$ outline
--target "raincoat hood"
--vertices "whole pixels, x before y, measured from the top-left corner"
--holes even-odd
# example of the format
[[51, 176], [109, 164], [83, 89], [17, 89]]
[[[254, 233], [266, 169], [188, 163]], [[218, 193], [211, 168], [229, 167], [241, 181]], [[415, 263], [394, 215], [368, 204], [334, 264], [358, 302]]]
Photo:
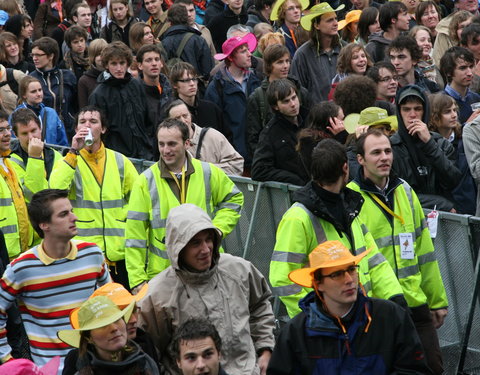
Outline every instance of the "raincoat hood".
[[178, 262], [180, 253], [191, 239], [198, 233], [204, 230], [211, 229], [215, 232], [215, 237], [212, 261], [212, 266], [218, 264], [219, 254], [219, 250], [221, 243], [222, 235], [220, 230], [215, 227], [207, 213], [197, 206], [192, 204], [183, 204], [170, 210], [167, 218], [166, 231], [166, 243], [167, 253], [172, 266], [174, 270], [181, 269]]

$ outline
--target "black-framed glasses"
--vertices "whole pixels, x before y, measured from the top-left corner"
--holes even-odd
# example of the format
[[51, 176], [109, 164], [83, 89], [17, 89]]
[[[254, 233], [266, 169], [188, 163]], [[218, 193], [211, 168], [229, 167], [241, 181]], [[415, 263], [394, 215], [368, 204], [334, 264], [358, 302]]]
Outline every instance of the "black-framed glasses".
[[333, 273], [326, 275], [322, 275], [322, 277], [328, 277], [335, 281], [337, 281], [341, 280], [345, 277], [345, 273], [347, 273], [351, 276], [357, 275], [359, 266], [357, 265], [352, 265], [346, 269], [333, 272]]
[[391, 80], [398, 81], [400, 77], [396, 75], [394, 76], [389, 76], [379, 79], [379, 82], [390, 82]]
[[193, 78], [182, 79], [178, 79], [178, 82], [187, 83], [194, 82], [198, 82], [198, 77], [191, 77]]

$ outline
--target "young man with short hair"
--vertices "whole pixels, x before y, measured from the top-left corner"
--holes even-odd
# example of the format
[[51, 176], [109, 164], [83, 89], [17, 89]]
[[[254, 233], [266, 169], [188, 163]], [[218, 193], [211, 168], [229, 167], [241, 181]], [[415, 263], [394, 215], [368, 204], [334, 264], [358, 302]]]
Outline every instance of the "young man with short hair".
[[272, 118], [265, 127], [260, 134], [259, 140], [253, 157], [252, 174], [252, 179], [260, 181], [277, 181], [302, 186], [309, 180], [309, 174], [305, 169], [300, 157], [296, 150], [297, 138], [297, 134], [303, 126], [303, 120], [300, 114], [300, 103], [298, 95], [298, 89], [294, 83], [286, 78], [272, 81], [267, 89], [267, 96], [268, 102], [274, 114]]
[[394, 65], [389, 62], [382, 61], [378, 62], [366, 72], [367, 77], [371, 78], [377, 85], [377, 100], [381, 100], [390, 103], [394, 103], [394, 102], [398, 87], [398, 83], [399, 77], [396, 70]]
[[42, 132], [40, 120], [33, 111], [27, 108], [19, 108], [14, 112], [10, 118], [10, 123], [17, 138], [18, 142], [12, 144], [10, 159], [13, 163], [12, 165], [22, 186], [25, 198], [28, 203], [31, 199], [33, 194], [44, 189], [48, 188], [48, 181], [54, 166], [62, 159], [61, 154], [49, 147], [42, 140]]
[[163, 5], [163, 0], [144, 0], [144, 4], [146, 11], [151, 15], [146, 22], [151, 28], [154, 36], [157, 39], [161, 39], [162, 36], [171, 25], [167, 19], [167, 12], [164, 12], [162, 5]]
[[448, 82], [444, 90], [445, 93], [455, 99], [458, 106], [459, 122], [463, 125], [469, 118], [473, 112], [471, 105], [480, 101], [480, 95], [470, 90], [474, 77], [475, 58], [471, 51], [462, 47], [451, 47], [444, 55], [441, 60], [440, 67], [442, 73]]
[[62, 5], [62, 10], [63, 20], [59, 23], [57, 27], [56, 26], [50, 35], [45, 35], [52, 37], [56, 41], [58, 45], [59, 53], [58, 61], [61, 61], [63, 58], [62, 48], [64, 43], [64, 34], [67, 29], [74, 24], [72, 18], [73, 8], [80, 3], [83, 3], [83, 0], [68, 0], [62, 2], [61, 7]]
[[73, 212], [65, 190], [45, 189], [35, 194], [29, 205], [28, 212], [33, 228], [43, 240], [41, 244], [32, 248], [14, 260], [7, 268], [0, 282], [0, 358], [3, 363], [10, 359], [10, 348], [6, 341], [5, 332], [6, 310], [17, 298], [22, 306], [21, 313], [29, 340], [31, 356], [37, 365], [42, 365], [58, 354], [62, 359], [59, 371], [63, 368], [63, 359], [71, 349], [57, 337], [56, 332], [62, 329], [71, 329], [69, 316], [71, 311], [88, 298], [96, 288], [110, 281], [110, 276], [101, 250], [95, 244], [71, 240], [78, 233], [76, 225], [77, 218]]
[[179, 326], [172, 340], [171, 349], [174, 354], [177, 364], [183, 375], [196, 375], [202, 373], [207, 373], [210, 375], [227, 375], [220, 365], [222, 341], [218, 332], [214, 325], [206, 318], [199, 317], [189, 319]]
[[331, 82], [335, 75], [338, 56], [340, 52], [341, 46], [340, 39], [338, 35], [338, 24], [336, 12], [344, 8], [343, 4], [334, 9], [327, 2], [323, 2], [312, 7], [309, 14], [302, 17], [300, 23], [305, 30], [310, 31], [310, 40], [302, 45], [296, 52], [291, 63], [291, 74], [299, 80], [301, 85], [306, 88], [311, 96], [311, 102], [314, 104], [327, 99], [331, 86]]
[[241, 258], [220, 252], [222, 233], [204, 210], [193, 204], [183, 204], [170, 209], [166, 222], [165, 243], [167, 252], [171, 265], [150, 281], [147, 295], [140, 303], [140, 326], [151, 334], [167, 368], [168, 373], [178, 374], [171, 366], [178, 361], [166, 350], [172, 339], [172, 335], [183, 322], [193, 317], [206, 317], [216, 326], [225, 344], [220, 361], [227, 372], [232, 374], [247, 375], [265, 373], [274, 343], [273, 329], [274, 325], [274, 317], [270, 301], [271, 293], [267, 282], [264, 277], [253, 264]]
[[380, 7], [379, 16], [379, 20], [382, 31], [371, 35], [368, 43], [366, 46], [366, 50], [374, 62], [383, 61], [387, 55], [386, 50], [390, 43], [404, 32], [409, 30], [409, 25], [410, 17], [407, 11], [407, 7], [401, 1], [394, 1], [390, 2], [387, 2]]
[[328, 369], [326, 373], [333, 374], [351, 373], [353, 368], [357, 373], [371, 374], [412, 373], [431, 374], [423, 355], [423, 349], [407, 310], [391, 302], [366, 296], [361, 281], [365, 257], [371, 254], [371, 249], [364, 249], [362, 253], [354, 255], [339, 241], [327, 241], [321, 243], [310, 253], [308, 266], [291, 271], [288, 276], [297, 286], [314, 290], [299, 301], [302, 312], [287, 323], [280, 333], [267, 370], [267, 375], [288, 375], [295, 374], [310, 375], [319, 374], [318, 369]]
[[407, 36], [399, 36], [390, 43], [387, 49], [387, 53], [391, 62], [396, 69], [397, 73], [400, 78], [399, 83], [400, 87], [402, 87], [410, 84], [414, 84], [422, 88], [427, 93], [434, 93], [440, 91], [437, 83], [429, 80], [415, 68], [422, 57], [422, 51], [414, 38]]
[[[140, 75], [140, 81], [144, 89], [147, 98], [148, 116], [151, 124], [159, 124], [162, 119], [162, 110], [173, 98], [173, 92], [168, 78], [161, 71], [164, 65], [160, 48], [154, 44], [152, 45], [145, 45], [140, 48], [137, 53], [136, 58]], [[156, 152], [154, 147], [154, 154]]]
[[[205, 40], [201, 35], [200, 31], [190, 26], [186, 6], [179, 4], [173, 4], [168, 11], [168, 19], [171, 25], [169, 29], [164, 34], [162, 40], [162, 44], [166, 52], [169, 59], [178, 58], [193, 65], [203, 79], [208, 80], [209, 74], [214, 65], [214, 61], [208, 46]], [[177, 56], [177, 51], [182, 44], [183, 46], [180, 56]]]
[[47, 37], [43, 37], [33, 42], [32, 47], [32, 53], [31, 53], [36, 70], [29, 74], [38, 79], [42, 85], [43, 95], [43, 104], [56, 110], [57, 114], [64, 123], [67, 136], [73, 134], [74, 125], [72, 120], [77, 109], [76, 104], [77, 80], [74, 74], [68, 69], [61, 69], [57, 67], [59, 56], [59, 51], [57, 43], [54, 39]]
[[8, 114], [0, 109], [0, 177], [0, 202], [3, 202], [1, 209], [3, 219], [0, 223], [0, 229], [4, 235], [6, 245], [8, 252], [8, 256], [11, 260], [17, 257], [21, 253], [26, 251], [34, 243], [34, 234], [29, 222], [28, 217], [27, 208], [23, 191], [21, 186], [21, 182], [16, 173], [12, 162], [8, 156], [11, 152], [10, 146], [12, 126], [8, 122]]
[[245, 167], [249, 169], [251, 165], [251, 157], [247, 151], [246, 140], [247, 97], [260, 85], [260, 80], [251, 68], [252, 62], [252, 54], [256, 47], [257, 43], [255, 36], [251, 33], [241, 37], [232, 37], [223, 44], [223, 52], [215, 55], [216, 60], [225, 60], [225, 66], [220, 69], [214, 76], [208, 86], [205, 95], [205, 99], [212, 101], [220, 107], [223, 112], [224, 121], [224, 125], [232, 131], [233, 135], [233, 140], [232, 144], [245, 160]]
[[189, 144], [189, 128], [184, 122], [174, 119], [167, 119], [158, 126], [156, 136], [160, 153], [160, 160], [142, 173], [136, 180], [130, 198], [130, 208], [127, 216], [125, 254], [130, 286], [135, 291], [170, 265], [165, 244], [165, 221], [171, 209], [183, 203], [195, 204], [212, 215], [215, 226], [220, 228], [223, 238], [233, 230], [239, 219], [244, 196], [223, 171], [214, 165], [195, 159], [187, 151]]
[[[419, 199], [408, 183], [392, 174], [393, 153], [389, 138], [382, 132], [372, 129], [360, 136], [356, 143], [357, 159], [361, 167], [355, 179], [346, 186], [362, 194], [364, 202], [359, 215], [371, 232], [381, 252], [395, 271], [410, 309], [412, 319], [423, 346], [427, 363], [435, 375], [443, 373], [442, 356], [436, 330], [441, 327], [448, 312], [448, 302], [429, 229], [425, 224], [425, 217]], [[405, 247], [400, 244], [410, 241]]]
[[192, 117], [186, 104], [182, 100], [178, 99], [168, 105], [165, 111], [168, 117], [182, 121], [188, 126], [189, 132], [189, 146], [188, 151], [197, 159], [214, 164], [229, 175], [241, 175], [243, 171], [243, 158], [233, 147], [228, 141], [225, 136], [215, 129], [207, 127], [203, 128], [192, 122]]
[[[56, 164], [50, 176], [50, 187], [69, 190], [68, 197], [74, 207], [73, 211], [78, 218], [78, 230], [77, 239], [85, 241], [95, 243], [103, 250], [114, 280], [128, 287], [128, 278], [126, 273], [124, 248], [125, 240], [125, 224], [129, 198], [134, 182], [138, 176], [136, 169], [128, 158], [121, 154], [105, 147], [102, 137], [107, 130], [105, 115], [97, 107], [87, 106], [80, 110], [76, 117], [76, 132], [71, 143], [71, 148], [61, 163]], [[92, 143], [87, 145], [85, 137], [90, 133], [92, 138]]]
[[428, 131], [429, 113], [429, 102], [424, 90], [414, 84], [403, 87], [397, 94], [396, 101], [397, 108], [398, 130], [391, 138], [391, 142], [394, 156], [393, 169], [397, 176], [407, 181], [417, 194], [423, 207], [445, 211], [455, 212], [451, 191], [457, 186], [460, 181], [462, 174], [455, 164], [455, 150], [448, 140], [437, 133]]
[[198, 74], [195, 69], [191, 64], [184, 62], [180, 62], [172, 67], [169, 77], [176, 97], [182, 100], [186, 105], [192, 116], [192, 121], [200, 127], [213, 127], [223, 134], [226, 138], [230, 140], [232, 136], [231, 130], [224, 126], [224, 121], [222, 112], [218, 105], [209, 100], [205, 100], [199, 95]]
[[73, 25], [65, 32], [64, 39], [69, 50], [64, 55], [64, 59], [61, 64], [61, 67], [71, 70], [75, 75], [77, 82], [83, 74], [91, 66], [88, 60], [87, 45], [88, 32], [85, 29], [77, 25]]
[[301, 311], [298, 302], [312, 290], [295, 284], [288, 277], [290, 272], [305, 266], [309, 256], [318, 244], [326, 240], [340, 241], [352, 255], [359, 255], [367, 249], [372, 249], [360, 265], [362, 269], [360, 279], [368, 296], [391, 300], [406, 308], [406, 304], [401, 287], [392, 269], [383, 255], [379, 252], [372, 235], [364, 224], [359, 215], [363, 202], [361, 195], [346, 187], [349, 176], [349, 166], [345, 147], [333, 139], [322, 139], [313, 150], [310, 172], [312, 180], [293, 194], [294, 203], [283, 216], [277, 230], [276, 241], [270, 264], [269, 278], [274, 292], [284, 304], [290, 317], [297, 315]]
[[153, 160], [154, 130], [154, 124], [150, 122], [148, 113], [147, 98], [141, 82], [133, 78], [128, 69], [132, 62], [133, 58], [131, 51], [123, 42], [116, 41], [110, 44], [102, 51], [101, 58], [105, 70], [99, 77], [97, 86], [89, 98], [89, 103], [101, 109], [108, 117], [107, 125], [108, 135], [105, 139], [105, 146], [128, 157], [149, 160]]
[[224, 0], [226, 5], [221, 13], [213, 17], [206, 25], [209, 30], [210, 30], [215, 48], [218, 53], [222, 52], [222, 45], [227, 39], [227, 32], [230, 27], [237, 24], [245, 25], [248, 20], [247, 8], [244, 5], [244, 0]]
[[198, 23], [198, 21], [202, 21], [202, 18], [198, 16], [195, 5], [192, 0], [175, 0], [174, 4], [181, 4], [186, 8], [188, 17], [188, 25], [193, 28], [199, 31], [201, 35], [205, 40], [210, 50], [212, 57], [216, 53], [215, 46], [214, 46], [210, 30], [206, 26], [202, 24]]

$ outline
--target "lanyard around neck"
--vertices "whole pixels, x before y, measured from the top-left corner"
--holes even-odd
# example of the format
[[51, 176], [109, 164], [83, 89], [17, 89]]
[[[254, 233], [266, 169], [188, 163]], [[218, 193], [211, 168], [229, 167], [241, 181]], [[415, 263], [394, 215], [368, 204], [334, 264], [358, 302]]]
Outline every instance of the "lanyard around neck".
[[180, 203], [183, 204], [185, 203], [185, 197], [186, 193], [185, 184], [185, 166], [182, 166], [181, 175], [181, 186], [180, 184], [177, 177], [173, 172], [169, 171], [175, 182], [180, 191]]
[[391, 215], [399, 220], [403, 226], [405, 224], [405, 220], [390, 209], [382, 200], [378, 198], [375, 194], [369, 193], [370, 196], [386, 211]]

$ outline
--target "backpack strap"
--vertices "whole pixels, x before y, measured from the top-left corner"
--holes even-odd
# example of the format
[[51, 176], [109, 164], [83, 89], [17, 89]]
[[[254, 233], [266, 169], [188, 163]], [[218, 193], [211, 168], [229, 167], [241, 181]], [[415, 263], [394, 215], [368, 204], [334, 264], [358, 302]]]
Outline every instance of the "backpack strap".
[[18, 83], [14, 76], [14, 69], [12, 68], [6, 68], [6, 80], [2, 82], [0, 82], [0, 87], [2, 87], [8, 84], [11, 90], [18, 96]]
[[194, 34], [192, 33], [186, 33], [182, 39], [181, 42], [176, 51], [176, 57], [179, 58], [180, 58], [181, 54], [182, 54], [185, 47], [190, 38], [192, 38]]
[[204, 129], [203, 127], [200, 133], [196, 151], [195, 158], [198, 159], [200, 158], [201, 149], [203, 142], [203, 140], [207, 132], [210, 128], [211, 127], [205, 127]]
[[41, 121], [42, 125], [41, 134], [41, 140], [44, 141], [45, 141], [47, 125], [47, 110], [45, 106], [42, 116]]
[[61, 69], [59, 69], [59, 75], [60, 79], [59, 86], [59, 109], [58, 114], [63, 123], [63, 121], [64, 121], [62, 113], [63, 106], [64, 86], [64, 81], [63, 70]]

